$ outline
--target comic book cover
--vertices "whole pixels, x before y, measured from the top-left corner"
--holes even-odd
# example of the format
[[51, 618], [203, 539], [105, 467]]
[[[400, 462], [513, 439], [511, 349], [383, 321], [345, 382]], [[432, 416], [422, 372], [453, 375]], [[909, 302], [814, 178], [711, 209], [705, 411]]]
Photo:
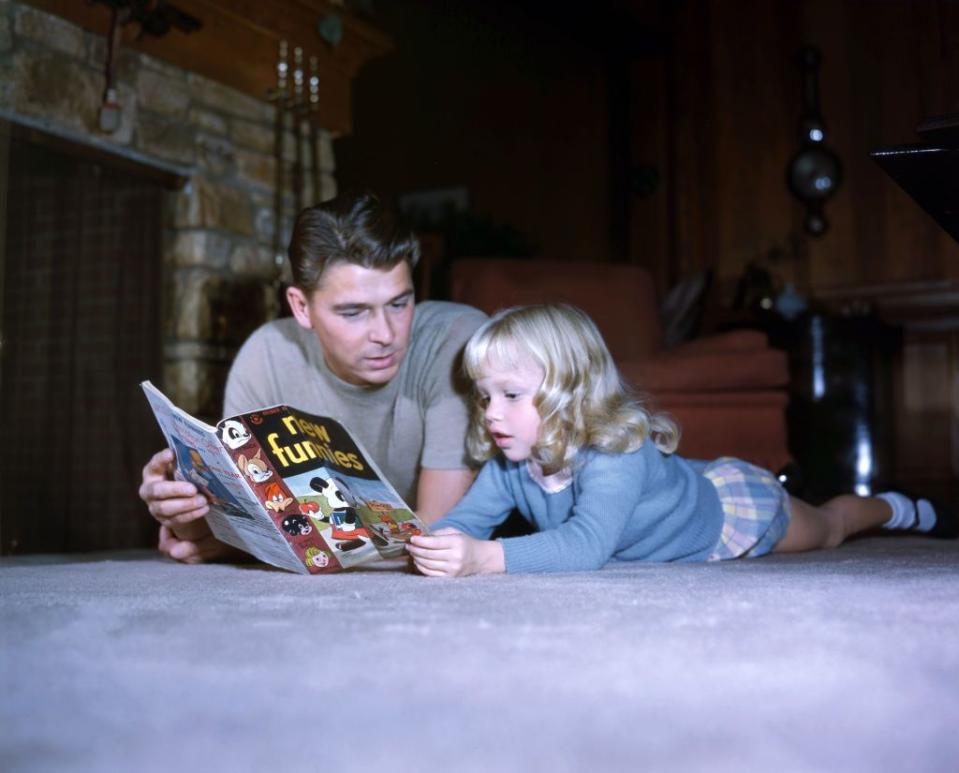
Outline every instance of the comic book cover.
[[217, 538], [274, 565], [296, 572], [327, 573], [375, 560], [405, 555], [405, 544], [413, 534], [428, 533], [426, 528], [383, 476], [371, 458], [345, 427], [332, 418], [315, 416], [286, 406], [275, 406], [224, 419], [214, 428], [180, 410], [148, 381], [142, 385], [177, 461], [177, 475], [194, 483], [212, 502], [207, 520]]
[[304, 561], [319, 569], [335, 563], [345, 568], [376, 559], [403, 556], [409, 536], [427, 531], [345, 427], [330, 417], [318, 417], [287, 406], [276, 406], [221, 421], [223, 442], [229, 447], [237, 467]]

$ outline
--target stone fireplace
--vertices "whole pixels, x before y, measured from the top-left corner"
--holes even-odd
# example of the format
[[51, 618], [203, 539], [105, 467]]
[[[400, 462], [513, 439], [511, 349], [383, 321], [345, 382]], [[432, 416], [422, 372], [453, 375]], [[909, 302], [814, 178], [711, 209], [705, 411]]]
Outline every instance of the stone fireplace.
[[[120, 126], [110, 134], [101, 131], [99, 113], [105, 89], [106, 36], [64, 17], [107, 12], [103, 5], [45, 0], [30, 3], [0, 0], [0, 256], [5, 272], [25, 286], [0, 285], [7, 300], [6, 316], [34, 317], [29, 284], [45, 286], [45, 307], [55, 324], [38, 323], [43, 345], [19, 342], [20, 327], [4, 331], [4, 363], [15, 353], [16, 367], [0, 371], [6, 444], [19, 446], [2, 460], [7, 467], [0, 521], [0, 553], [141, 546], [155, 540], [155, 528], [136, 496], [140, 468], [161, 440], [136, 384], [150, 377], [182, 408], [211, 422], [219, 418], [226, 374], [239, 345], [255, 327], [282, 313], [280, 286], [287, 275], [285, 249], [297, 199], [305, 205], [336, 195], [332, 137], [344, 129], [342, 104], [349, 105], [349, 80], [362, 58], [346, 51], [351, 68], [333, 90], [330, 128], [295, 133], [289, 122], [278, 144], [274, 109], [264, 88], [257, 96], [141, 50], [164, 43], [120, 47], [113, 69], [120, 111]], [[68, 342], [88, 343], [92, 331], [121, 341], [123, 368], [106, 361], [94, 367], [109, 389], [69, 412], [58, 397], [42, 404], [33, 400], [60, 379], [50, 351], [69, 362], [97, 359]], [[129, 261], [152, 264], [137, 268], [139, 298], [122, 301], [142, 336], [132, 340], [128, 323], [118, 335], [92, 317], [80, 333], [56, 301], [61, 273], [84, 274], [71, 288], [71, 310], [96, 307], [96, 292], [114, 300], [131, 277]], [[56, 234], [57, 220], [32, 211], [29, 229], [21, 206], [4, 206], [7, 190], [16, 196], [58, 198], [62, 212], [90, 211], [96, 225]], [[289, 182], [295, 161], [316, 159], [316, 174], [304, 173], [301, 198], [286, 190], [277, 197], [277, 147], [281, 147], [282, 174]], [[50, 521], [17, 521], [17, 504], [41, 489], [51, 490]], [[7, 232], [22, 243], [24, 232], [47, 245], [20, 255], [16, 268], [3, 250]], [[115, 176], [127, 209], [92, 203], [82, 197], [101, 196]], [[64, 203], [55, 175], [68, 167], [88, 176], [71, 188], [73, 198]], [[41, 167], [55, 176], [15, 188], [7, 184], [7, 169], [27, 176]], [[69, 469], [56, 486], [42, 467], [54, 456]], [[47, 385], [27, 386], [34, 361], [48, 372]], [[261, 48], [261, 65], [273, 66], [274, 38]], [[108, 246], [123, 240], [144, 243], [128, 254]], [[107, 395], [120, 388], [132, 407], [116, 406]], [[121, 257], [112, 269], [97, 261], [111, 249]], [[106, 468], [114, 479], [109, 485], [92, 486]], [[224, 30], [210, 19], [208, 42]], [[112, 213], [124, 228], [107, 235]], [[85, 247], [69, 241], [83, 232], [91, 239]], [[46, 269], [30, 264], [46, 249]], [[107, 423], [116, 425], [109, 436], [95, 434]], [[43, 432], [35, 430], [34, 416], [43, 416]], [[23, 222], [5, 223], [7, 210]]]
[[[115, 69], [123, 121], [115, 134], [104, 134], [98, 130], [98, 115], [104, 83], [105, 38], [86, 31], [58, 17], [10, 0], [0, 0], [0, 118], [51, 136], [117, 156], [150, 170], [165, 173], [168, 180], [162, 208], [164, 284], [163, 381], [171, 397], [187, 410], [212, 417], [218, 414], [224, 371], [248, 330], [278, 313], [277, 280], [284, 267], [274, 253], [274, 109], [271, 104], [139, 52], [122, 48]], [[318, 142], [321, 189], [314, 193], [307, 178], [305, 201], [323, 200], [336, 194], [331, 135], [321, 130]], [[284, 144], [285, 162], [292, 164], [296, 152], [290, 131]], [[282, 244], [286, 244], [292, 201], [288, 201]]]

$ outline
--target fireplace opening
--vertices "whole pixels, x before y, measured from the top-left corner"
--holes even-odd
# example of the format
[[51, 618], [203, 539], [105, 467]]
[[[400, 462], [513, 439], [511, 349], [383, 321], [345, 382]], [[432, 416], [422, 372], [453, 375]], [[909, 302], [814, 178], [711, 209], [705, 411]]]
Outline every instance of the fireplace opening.
[[3, 250], [0, 310], [0, 550], [4, 554], [74, 551], [140, 547], [156, 544], [156, 527], [137, 495], [142, 465], [164, 443], [138, 385], [147, 378], [159, 383], [162, 375], [161, 304], [163, 289], [162, 244], [164, 193], [175, 182], [129, 161], [91, 148], [77, 146], [7, 123], [0, 131], [0, 246]]

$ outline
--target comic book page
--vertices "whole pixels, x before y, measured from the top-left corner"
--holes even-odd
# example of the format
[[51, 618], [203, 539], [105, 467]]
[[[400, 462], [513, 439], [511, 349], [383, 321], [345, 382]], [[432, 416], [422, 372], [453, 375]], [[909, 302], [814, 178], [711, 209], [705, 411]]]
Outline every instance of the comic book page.
[[311, 570], [298, 556], [270, 518], [236, 466], [228, 450], [217, 435], [217, 429], [191, 416], [177, 407], [148, 381], [141, 384], [169, 446], [176, 454], [177, 476], [193, 483], [210, 501], [210, 510], [206, 518], [216, 538], [273, 565], [296, 572], [305, 573]]
[[353, 567], [381, 557], [405, 556], [405, 544], [413, 534], [428, 533], [424, 525], [383, 476], [370, 457], [344, 426], [330, 418], [311, 415], [286, 406], [277, 406], [226, 419], [218, 425], [221, 438], [252, 489], [290, 541], [292, 547], [311, 572], [328, 571], [331, 566]]

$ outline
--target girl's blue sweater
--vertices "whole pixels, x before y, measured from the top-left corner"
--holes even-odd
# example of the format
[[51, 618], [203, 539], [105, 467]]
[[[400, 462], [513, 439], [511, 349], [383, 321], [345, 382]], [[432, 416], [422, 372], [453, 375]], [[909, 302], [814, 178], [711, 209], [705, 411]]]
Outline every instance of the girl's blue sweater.
[[499, 455], [485, 464], [465, 497], [430, 529], [452, 527], [480, 539], [487, 539], [515, 507], [536, 529], [532, 535], [501, 539], [508, 573], [598, 569], [610, 560], [681, 561], [705, 560], [718, 542], [725, 517], [714, 485], [700, 473], [705, 463], [661, 453], [650, 440], [635, 453], [609, 454], [590, 449], [582, 450], [574, 463], [572, 483], [562, 490], [551, 494], [532, 478], [527, 462], [512, 462]]

